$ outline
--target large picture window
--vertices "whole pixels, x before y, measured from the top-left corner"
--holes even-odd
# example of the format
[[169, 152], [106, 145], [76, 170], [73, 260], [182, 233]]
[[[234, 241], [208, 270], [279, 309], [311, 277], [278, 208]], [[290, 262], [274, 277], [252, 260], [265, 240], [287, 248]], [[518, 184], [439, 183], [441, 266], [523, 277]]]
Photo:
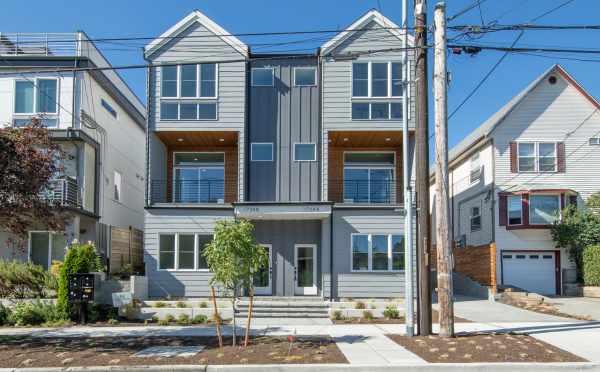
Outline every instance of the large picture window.
[[395, 161], [393, 152], [385, 153], [363, 152], [348, 152], [344, 154], [344, 179], [343, 183], [344, 193], [344, 202], [355, 203], [372, 203], [376, 204], [385, 203], [392, 203], [395, 199], [395, 192], [394, 167]]
[[168, 234], [159, 234], [159, 256], [158, 258], [160, 270], [207, 270], [207, 265], [203, 254], [204, 248], [212, 239], [212, 235], [189, 233], [172, 233]]
[[518, 172], [557, 172], [557, 143], [553, 142], [518, 142]]
[[550, 225], [560, 218], [560, 195], [529, 195], [529, 223], [532, 225]]
[[352, 234], [351, 241], [352, 267], [352, 271], [399, 271], [404, 269], [404, 236], [399, 234]]
[[220, 203], [224, 202], [225, 179], [225, 172], [224, 165], [225, 155], [221, 152], [177, 152], [173, 154], [173, 202], [178, 203]]
[[398, 120], [402, 119], [402, 106], [403, 102], [402, 89], [402, 64], [398, 62], [354, 62], [352, 72], [352, 120]]
[[59, 119], [55, 116], [58, 114], [58, 79], [52, 78], [35, 78], [37, 79], [19, 80], [15, 80], [14, 93], [14, 115], [13, 124], [17, 127], [23, 126], [29, 124], [32, 116], [40, 116], [41, 124], [47, 127], [57, 127]]

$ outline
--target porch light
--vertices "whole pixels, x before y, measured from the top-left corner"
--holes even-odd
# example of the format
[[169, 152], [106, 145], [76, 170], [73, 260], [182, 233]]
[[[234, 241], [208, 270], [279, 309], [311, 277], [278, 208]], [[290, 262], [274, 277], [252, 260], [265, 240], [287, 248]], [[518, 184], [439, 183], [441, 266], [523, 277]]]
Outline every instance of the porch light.
[[344, 140], [345, 142], [349, 140], [348, 138], [343, 138], [343, 142]]
[[387, 142], [391, 141], [391, 138], [387, 137], [388, 138], [385, 138], [386, 143]]
[[177, 140], [178, 142], [182, 142], [185, 140], [182, 138], [178, 138]]
[[219, 138], [220, 143], [221, 142], [224, 142], [225, 141], [224, 138]]

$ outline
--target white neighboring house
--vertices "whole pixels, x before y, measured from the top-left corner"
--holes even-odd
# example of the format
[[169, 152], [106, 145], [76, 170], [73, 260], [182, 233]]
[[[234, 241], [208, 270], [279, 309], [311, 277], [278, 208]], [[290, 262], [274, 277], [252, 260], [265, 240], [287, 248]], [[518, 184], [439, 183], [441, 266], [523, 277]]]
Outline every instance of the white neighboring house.
[[145, 107], [114, 69], [73, 72], [72, 68], [110, 67], [109, 63], [84, 32], [63, 34], [12, 34], [0, 33], [0, 126], [22, 126], [36, 116], [52, 131], [52, 136], [69, 155], [64, 164], [64, 171], [56, 175], [46, 197], [56, 199], [72, 213], [65, 232], [49, 232], [32, 225], [26, 248], [11, 245], [8, 232], [0, 232], [0, 259], [29, 259], [48, 268], [53, 259], [62, 260], [65, 247], [74, 239], [81, 241], [94, 241], [105, 254], [108, 231], [111, 226], [143, 229], [145, 134]]
[[[560, 216], [562, 208], [570, 204], [582, 206], [591, 194], [600, 190], [600, 103], [590, 95], [559, 65], [554, 65], [540, 76], [451, 150], [449, 154], [450, 169], [449, 173], [452, 235], [457, 250], [496, 242], [496, 270], [498, 285], [510, 285], [543, 294], [561, 294], [565, 284], [575, 281], [574, 266], [566, 251], [557, 249], [551, 238], [549, 227]], [[431, 175], [432, 214], [434, 218], [435, 178]]]

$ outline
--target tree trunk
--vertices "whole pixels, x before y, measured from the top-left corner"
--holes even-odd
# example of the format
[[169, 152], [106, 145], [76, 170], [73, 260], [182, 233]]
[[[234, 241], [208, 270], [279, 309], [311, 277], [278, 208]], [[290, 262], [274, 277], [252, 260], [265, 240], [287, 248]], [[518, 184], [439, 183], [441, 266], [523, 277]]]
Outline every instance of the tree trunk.
[[236, 312], [237, 292], [237, 288], [233, 290], [232, 309], [233, 316], [232, 337], [232, 345], [236, 347]]
[[252, 317], [253, 303], [253, 288], [249, 289], [249, 300], [248, 315], [246, 328], [245, 332], [245, 336], [244, 347], [248, 346], [249, 335], [251, 324]]
[[220, 349], [221, 348], [223, 348], [223, 342], [221, 333], [220, 328], [220, 318], [216, 301], [215, 290], [213, 286], [211, 286], [212, 300], [214, 308], [214, 312], [216, 325], [216, 330]]

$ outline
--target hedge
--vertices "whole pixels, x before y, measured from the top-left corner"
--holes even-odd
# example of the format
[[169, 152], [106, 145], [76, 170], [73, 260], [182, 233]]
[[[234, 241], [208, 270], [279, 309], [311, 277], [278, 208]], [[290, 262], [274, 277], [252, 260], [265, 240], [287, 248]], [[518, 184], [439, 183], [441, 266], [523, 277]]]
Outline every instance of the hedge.
[[583, 279], [585, 285], [594, 286], [600, 286], [600, 245], [595, 245], [591, 246], [587, 246], [584, 250], [582, 259], [583, 263]]

